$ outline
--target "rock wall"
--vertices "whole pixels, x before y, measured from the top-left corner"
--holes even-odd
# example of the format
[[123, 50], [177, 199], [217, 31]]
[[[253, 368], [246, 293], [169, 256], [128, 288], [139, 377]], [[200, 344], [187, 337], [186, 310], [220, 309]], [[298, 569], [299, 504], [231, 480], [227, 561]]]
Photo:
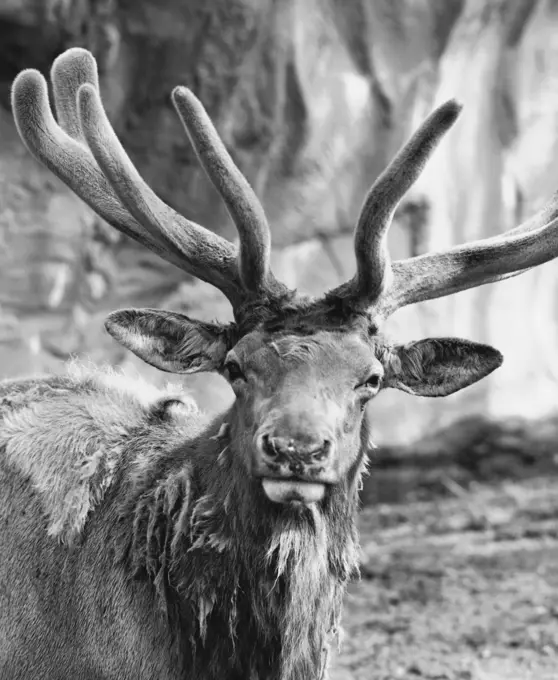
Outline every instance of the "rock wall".
[[[151, 375], [157, 381], [169, 379], [122, 351], [101, 329], [105, 313], [120, 306], [168, 306], [202, 318], [228, 318], [231, 314], [222, 295], [164, 263], [109, 228], [26, 153], [17, 136], [9, 110], [9, 87], [18, 70], [32, 66], [47, 72], [53, 57], [71, 45], [91, 48], [100, 63], [102, 94], [114, 126], [141, 173], [163, 199], [188, 217], [234, 240], [232, 223], [197, 163], [170, 103], [169, 93], [175, 84], [187, 84], [202, 98], [231, 152], [265, 204], [274, 234], [273, 268], [280, 279], [304, 291], [318, 293], [352, 275], [354, 268], [351, 232], [366, 190], [399, 146], [434, 105], [454, 95], [466, 105], [463, 113], [398, 211], [390, 237], [394, 259], [497, 233], [523, 220], [540, 207], [558, 187], [557, 144], [558, 3], [551, 0], [402, 0], [121, 0], [0, 0], [0, 376], [61, 369], [63, 360], [73, 354]], [[505, 353], [505, 366], [479, 385], [444, 400], [420, 399], [389, 390], [375, 401], [377, 441], [407, 442], [465, 414], [539, 416], [554, 409], [558, 395], [558, 314], [556, 310], [558, 265], [553, 262], [519, 278], [400, 311], [388, 324], [387, 331], [400, 340], [450, 333], [492, 343]], [[201, 375], [186, 379], [204, 406], [212, 410], [231, 401], [231, 392], [218, 376]]]

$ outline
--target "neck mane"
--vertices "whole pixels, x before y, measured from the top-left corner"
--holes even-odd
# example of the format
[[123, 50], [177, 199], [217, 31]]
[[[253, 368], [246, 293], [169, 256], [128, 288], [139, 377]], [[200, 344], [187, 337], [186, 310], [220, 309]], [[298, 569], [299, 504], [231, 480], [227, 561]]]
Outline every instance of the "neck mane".
[[[259, 481], [251, 478], [247, 473], [228, 426], [229, 413], [214, 422], [206, 433], [149, 467], [142, 465], [131, 478], [131, 490], [121, 516], [133, 518], [125, 557], [134, 572], [146, 575], [154, 584], [160, 604], [176, 632], [179, 647], [184, 647], [185, 665], [198, 671], [201, 679], [205, 668], [218, 675], [221, 669], [235, 669], [241, 678], [247, 671], [274, 680], [308, 680], [315, 677], [316, 668], [325, 667], [329, 639], [337, 636], [343, 595], [348, 580], [358, 572], [358, 537], [355, 524], [360, 477], [363, 471], [364, 445], [354, 470], [345, 483], [331, 489], [323, 503], [301, 508], [284, 507], [267, 500]], [[367, 430], [360, 440], [367, 441]]]

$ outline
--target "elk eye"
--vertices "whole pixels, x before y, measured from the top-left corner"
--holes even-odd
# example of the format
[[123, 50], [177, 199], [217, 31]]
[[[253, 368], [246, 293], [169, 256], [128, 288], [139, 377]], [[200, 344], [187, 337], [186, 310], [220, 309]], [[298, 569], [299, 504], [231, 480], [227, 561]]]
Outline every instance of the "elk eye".
[[226, 376], [230, 382], [234, 382], [238, 380], [245, 380], [245, 377], [237, 361], [232, 360], [228, 360], [224, 366], [224, 371]]
[[364, 382], [357, 385], [355, 389], [359, 389], [366, 388], [376, 390], [380, 387], [381, 381], [381, 376], [377, 374], [371, 374]]
[[366, 380], [365, 385], [374, 389], [375, 389], [379, 388], [381, 381], [381, 376], [377, 374], [373, 374]]

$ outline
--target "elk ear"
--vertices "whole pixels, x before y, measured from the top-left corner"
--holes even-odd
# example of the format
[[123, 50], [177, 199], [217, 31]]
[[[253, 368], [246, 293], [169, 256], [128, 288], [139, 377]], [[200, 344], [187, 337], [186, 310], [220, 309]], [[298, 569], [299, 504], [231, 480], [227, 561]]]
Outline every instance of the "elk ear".
[[488, 375], [502, 364], [503, 358], [500, 352], [490, 346], [454, 338], [427, 339], [394, 347], [383, 383], [387, 387], [393, 387], [420, 396], [439, 397], [454, 393], [478, 381]]
[[106, 318], [105, 327], [112, 337], [147, 363], [163, 371], [174, 373], [188, 373], [217, 370], [221, 367], [228, 350], [231, 327], [207, 323], [191, 319], [179, 313], [153, 309], [128, 309], [114, 312]]

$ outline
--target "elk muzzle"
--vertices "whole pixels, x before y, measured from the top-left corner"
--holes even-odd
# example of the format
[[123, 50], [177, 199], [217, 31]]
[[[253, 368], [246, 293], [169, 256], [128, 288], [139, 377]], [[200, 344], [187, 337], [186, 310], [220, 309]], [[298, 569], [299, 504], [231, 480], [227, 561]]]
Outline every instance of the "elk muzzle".
[[334, 461], [335, 448], [332, 436], [309, 418], [297, 414], [293, 417], [285, 416], [270, 426], [261, 428], [256, 440], [256, 447], [253, 460], [253, 474], [261, 478], [264, 491], [271, 501], [283, 503], [302, 503], [307, 504], [319, 501], [324, 497], [326, 485], [337, 482]]

